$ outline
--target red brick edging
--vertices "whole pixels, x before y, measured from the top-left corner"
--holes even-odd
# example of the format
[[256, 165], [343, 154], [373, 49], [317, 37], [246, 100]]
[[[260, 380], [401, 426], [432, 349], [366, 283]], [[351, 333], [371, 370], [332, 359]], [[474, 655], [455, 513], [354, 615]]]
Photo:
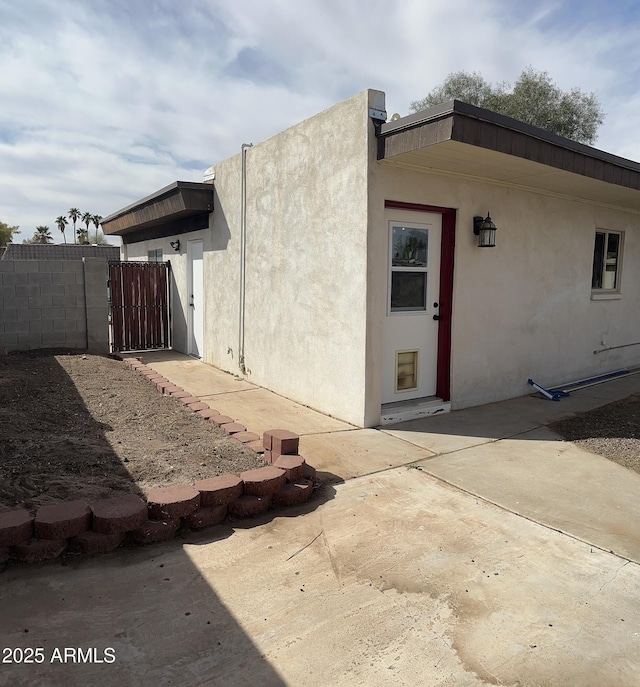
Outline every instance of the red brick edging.
[[264, 432], [262, 439], [242, 425], [176, 386], [144, 364], [141, 358], [124, 358], [127, 364], [147, 377], [161, 393], [173, 396], [205, 421], [212, 422], [232, 437], [263, 456], [269, 465], [235, 475], [225, 475], [197, 481], [194, 485], [179, 485], [155, 489], [149, 492], [146, 503], [139, 495], [131, 494], [90, 502], [79, 500], [41, 506], [33, 517], [24, 507], [0, 513], [0, 564], [12, 559], [28, 563], [37, 563], [57, 557], [67, 550], [87, 554], [101, 553], [116, 549], [127, 539], [139, 545], [171, 539], [181, 527], [196, 530], [220, 524], [227, 518], [245, 518], [262, 514], [272, 506], [281, 507], [300, 505], [308, 501], [316, 483], [316, 471], [298, 454], [299, 436], [287, 430], [277, 429]]

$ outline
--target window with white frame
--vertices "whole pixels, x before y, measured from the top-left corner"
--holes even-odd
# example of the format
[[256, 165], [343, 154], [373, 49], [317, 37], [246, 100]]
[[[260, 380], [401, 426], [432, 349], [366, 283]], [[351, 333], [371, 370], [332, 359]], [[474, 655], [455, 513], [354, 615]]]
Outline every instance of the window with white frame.
[[623, 233], [601, 230], [597, 230], [595, 239], [592, 275], [592, 290], [602, 292], [618, 292], [620, 288], [620, 275]]
[[389, 309], [391, 313], [427, 311], [428, 233], [428, 229], [401, 225], [391, 225], [390, 286], [390, 305]]
[[163, 252], [161, 247], [156, 249], [150, 250], [148, 252], [148, 262], [163, 262]]

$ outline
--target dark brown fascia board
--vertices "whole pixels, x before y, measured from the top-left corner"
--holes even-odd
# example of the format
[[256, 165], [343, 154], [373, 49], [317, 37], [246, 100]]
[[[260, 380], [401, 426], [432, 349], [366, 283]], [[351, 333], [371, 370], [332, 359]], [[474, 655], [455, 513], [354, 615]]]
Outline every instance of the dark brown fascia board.
[[136, 243], [160, 238], [175, 237], [183, 234], [207, 229], [209, 225], [209, 215], [202, 213], [196, 215], [181, 217], [177, 219], [152, 225], [148, 224], [129, 232], [124, 233], [120, 236], [124, 245], [128, 245]]
[[181, 189], [188, 189], [209, 191], [213, 192], [213, 184], [201, 182], [193, 182], [177, 181], [113, 213], [102, 220], [102, 223], [111, 221], [135, 209], [139, 209], [147, 205], [159, 200], [164, 196], [170, 195]]
[[379, 136], [383, 136], [396, 133], [423, 125], [451, 115], [454, 113], [456, 105], [467, 105], [460, 101], [452, 100], [401, 118], [387, 122], [381, 125], [379, 131]]
[[457, 100], [452, 100], [402, 118], [381, 125], [378, 136], [383, 138], [444, 119], [458, 115], [487, 122], [525, 135], [580, 154], [627, 169], [640, 172], [640, 163], [608, 153], [598, 149], [563, 137], [504, 115]]
[[[213, 183], [177, 181], [119, 210], [104, 218], [101, 223], [106, 234], [127, 231], [135, 231], [135, 227], [117, 229], [116, 232], [110, 232], [107, 225], [127, 215], [132, 214], [152, 205], [157, 204], [170, 197], [179, 195], [186, 201], [185, 205], [188, 211], [195, 213], [212, 212], [214, 191]], [[194, 203], [194, 197], [203, 196], [200, 202]]]

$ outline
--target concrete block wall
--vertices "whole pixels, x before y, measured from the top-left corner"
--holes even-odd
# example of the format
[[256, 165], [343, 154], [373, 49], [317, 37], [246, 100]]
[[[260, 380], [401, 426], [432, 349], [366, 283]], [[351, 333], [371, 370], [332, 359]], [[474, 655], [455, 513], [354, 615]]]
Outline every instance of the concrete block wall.
[[5, 348], [9, 351], [56, 347], [85, 348], [105, 353], [109, 351], [107, 284], [107, 262], [102, 258], [86, 258], [82, 260], [32, 260], [0, 261], [0, 348]]
[[87, 336], [87, 348], [93, 351], [105, 353], [109, 353], [109, 330], [108, 319], [109, 315], [107, 294], [108, 268], [106, 260], [99, 258], [83, 258], [84, 270], [84, 290]]

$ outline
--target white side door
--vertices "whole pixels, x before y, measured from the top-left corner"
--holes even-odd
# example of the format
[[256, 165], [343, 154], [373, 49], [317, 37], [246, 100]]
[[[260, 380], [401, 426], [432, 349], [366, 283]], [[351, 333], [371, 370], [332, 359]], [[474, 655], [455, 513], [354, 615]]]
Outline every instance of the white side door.
[[436, 392], [439, 301], [440, 259], [442, 219], [439, 214], [404, 212], [400, 210], [388, 210], [385, 217], [388, 242], [387, 281], [387, 300], [383, 329], [382, 404], [433, 396]]
[[203, 268], [203, 240], [198, 240], [187, 241], [188, 277], [188, 338], [189, 342], [188, 349], [188, 354], [197, 357], [202, 357], [204, 345], [204, 291]]

